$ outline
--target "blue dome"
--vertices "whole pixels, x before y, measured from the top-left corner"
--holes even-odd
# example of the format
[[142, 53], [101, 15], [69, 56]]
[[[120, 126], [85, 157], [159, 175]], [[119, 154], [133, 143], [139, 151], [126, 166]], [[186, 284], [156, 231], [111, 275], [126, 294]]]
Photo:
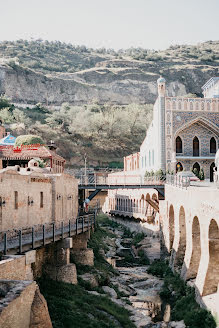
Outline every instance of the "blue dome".
[[157, 83], [165, 83], [166, 81], [161, 75], [159, 79], [158, 77]]

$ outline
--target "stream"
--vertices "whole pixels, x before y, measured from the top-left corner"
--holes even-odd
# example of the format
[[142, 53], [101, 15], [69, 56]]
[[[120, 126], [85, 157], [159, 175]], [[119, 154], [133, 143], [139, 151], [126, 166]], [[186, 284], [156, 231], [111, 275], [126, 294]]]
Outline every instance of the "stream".
[[[103, 290], [110, 295], [112, 301], [129, 310], [132, 314], [131, 319], [137, 328], [167, 328], [171, 327], [180, 328], [185, 328], [185, 325], [183, 321], [178, 322], [170, 321], [170, 306], [162, 304], [162, 301], [159, 295], [163, 284], [163, 280], [151, 275], [147, 273], [148, 265], [143, 265], [135, 264], [134, 260], [132, 265], [125, 265], [123, 260], [126, 255], [132, 256], [134, 258], [138, 258], [138, 252], [132, 243], [132, 239], [128, 238], [123, 238], [123, 231], [122, 227], [115, 228], [106, 228], [115, 234], [116, 238], [105, 238], [105, 242], [108, 247], [108, 251], [105, 255], [106, 260], [118, 270], [119, 274], [118, 276], [109, 277], [112, 284], [117, 286], [118, 290], [122, 293], [123, 297], [118, 298], [114, 289], [104, 285]], [[160, 245], [159, 232], [155, 232], [145, 233], [145, 238], [138, 243], [137, 248], [143, 250], [144, 254], [149, 258], [150, 262], [160, 258]], [[134, 222], [131, 226], [129, 221], [127, 226], [124, 220], [122, 224], [126, 225], [131, 231], [136, 231]], [[121, 224], [121, 222], [114, 220], [117, 222]]]

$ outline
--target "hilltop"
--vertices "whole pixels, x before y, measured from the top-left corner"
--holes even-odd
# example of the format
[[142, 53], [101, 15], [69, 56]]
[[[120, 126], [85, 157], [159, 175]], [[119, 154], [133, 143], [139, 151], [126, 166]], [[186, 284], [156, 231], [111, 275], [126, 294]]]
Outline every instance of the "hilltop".
[[[162, 51], [156, 51], [139, 48], [115, 51], [110, 49], [91, 49], [58, 42], [20, 40], [15, 42], [9, 41], [0, 42], [0, 93], [5, 95], [11, 100], [0, 99], [0, 116], [14, 135], [25, 134], [37, 134], [47, 141], [54, 140], [58, 146], [58, 152], [67, 159], [69, 165], [83, 165], [85, 152], [87, 155], [89, 164], [118, 166], [122, 166], [122, 157], [138, 150], [145, 136], [146, 131], [152, 119], [152, 104], [157, 96], [157, 88], [156, 81], [161, 73], [167, 80], [167, 91], [169, 95], [184, 95], [188, 93], [194, 93], [201, 97], [201, 87], [210, 77], [218, 75], [219, 57], [219, 41], [209, 41], [195, 46], [181, 45], [176, 45]], [[11, 106], [10, 102], [16, 105]]]
[[157, 96], [156, 80], [160, 74], [166, 78], [169, 96], [182, 95], [190, 92], [200, 95], [200, 88], [210, 77], [218, 75], [219, 57], [219, 41], [210, 41], [193, 46], [185, 45], [176, 45], [162, 51], [156, 51], [139, 48], [115, 51], [111, 49], [91, 49], [84, 46], [76, 46], [59, 42], [51, 42], [39, 40], [33, 41], [18, 40], [13, 42], [7, 41], [0, 42], [0, 92], [9, 96], [13, 102], [34, 105], [39, 102], [46, 105], [60, 106], [64, 102], [68, 102], [73, 105], [79, 105], [89, 103], [126, 105], [132, 103], [144, 104], [153, 103]]

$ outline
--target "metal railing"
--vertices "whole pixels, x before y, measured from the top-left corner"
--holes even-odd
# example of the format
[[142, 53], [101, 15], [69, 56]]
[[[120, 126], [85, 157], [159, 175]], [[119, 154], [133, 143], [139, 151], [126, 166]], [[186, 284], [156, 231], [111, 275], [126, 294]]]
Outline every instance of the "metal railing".
[[175, 186], [181, 188], [186, 188], [190, 186], [190, 178], [188, 177], [183, 177], [179, 175], [167, 175], [166, 178], [166, 182], [167, 184]]
[[109, 176], [96, 176], [98, 175], [84, 176], [84, 175], [79, 178], [79, 185], [91, 185], [95, 187], [97, 185], [109, 185], [113, 186], [120, 185], [126, 186], [131, 185], [164, 185], [165, 183], [166, 177], [164, 176], [153, 176], [143, 177], [139, 175], [135, 175], [119, 174], [121, 175]]
[[96, 224], [96, 212], [95, 212], [68, 221], [54, 222], [41, 225], [37, 225], [23, 229], [14, 229], [0, 232], [0, 252], [7, 256], [7, 253], [12, 251], [15, 254], [22, 254], [25, 248], [25, 251], [37, 248], [56, 241], [82, 233], [88, 230]]

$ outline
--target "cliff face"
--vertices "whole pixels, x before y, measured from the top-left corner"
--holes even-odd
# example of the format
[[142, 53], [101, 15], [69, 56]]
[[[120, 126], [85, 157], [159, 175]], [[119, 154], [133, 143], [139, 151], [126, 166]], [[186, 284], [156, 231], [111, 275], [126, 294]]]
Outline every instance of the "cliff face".
[[142, 104], [155, 102], [157, 94], [157, 88], [156, 81], [160, 74], [162, 67], [162, 75], [167, 79], [167, 91], [169, 96], [180, 96], [190, 92], [200, 94], [202, 85], [211, 77], [217, 75], [217, 68], [212, 66], [179, 65], [175, 64], [170, 67], [161, 63], [151, 64], [135, 61], [111, 60], [98, 63], [96, 67], [74, 73], [61, 73], [54, 75], [48, 75], [20, 66], [15, 65], [11, 67], [5, 64], [0, 66], [0, 93], [6, 94], [14, 103], [27, 104], [34, 104], [38, 103], [59, 106], [64, 102], [77, 105], [95, 102], [102, 104], [106, 103], [115, 104], [122, 104], [137, 103]]

